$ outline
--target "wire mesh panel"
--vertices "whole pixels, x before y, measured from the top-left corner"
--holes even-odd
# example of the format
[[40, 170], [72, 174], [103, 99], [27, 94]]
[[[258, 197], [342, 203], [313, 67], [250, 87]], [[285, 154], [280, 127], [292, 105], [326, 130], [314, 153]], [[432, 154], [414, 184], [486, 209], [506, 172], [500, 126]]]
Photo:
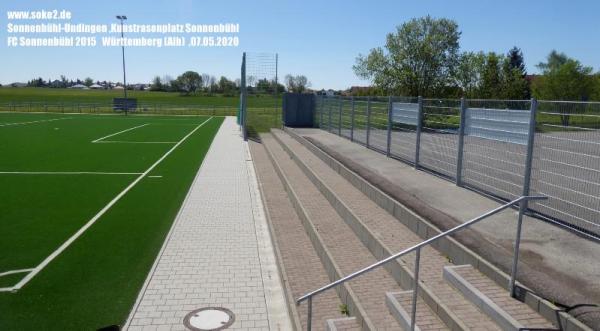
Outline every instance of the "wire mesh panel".
[[402, 159], [411, 162], [415, 162], [416, 136], [416, 129], [418, 118], [419, 109], [418, 98], [402, 97], [392, 97], [392, 111], [391, 118], [392, 122], [391, 127], [391, 139], [390, 154], [394, 157]]
[[340, 97], [332, 97], [328, 99], [329, 124], [329, 131], [334, 134], [339, 135], [340, 129], [340, 122], [339, 124], [340, 118]]
[[547, 195], [549, 200], [533, 204], [529, 207], [538, 212], [567, 223], [579, 229], [600, 236], [600, 103], [583, 103], [540, 101], [538, 105], [537, 120], [531, 187], [532, 193]]
[[361, 144], [366, 145], [367, 143], [367, 135], [368, 113], [368, 109], [369, 97], [354, 97], [354, 121], [353, 140]]
[[[483, 100], [469, 100], [467, 106], [466, 125], [465, 130], [463, 164], [462, 174], [464, 183], [473, 187], [505, 199], [511, 200], [521, 195], [523, 190], [527, 145], [518, 143], [523, 134], [521, 124], [522, 118], [528, 118], [530, 111], [530, 101]], [[514, 123], [520, 124], [515, 128]]]
[[342, 97], [341, 102], [341, 114], [340, 118], [341, 122], [341, 136], [350, 139], [352, 134], [352, 98], [346, 97], [347, 98]]
[[[279, 105], [278, 92], [279, 88], [278, 77], [278, 55], [271, 53], [245, 53], [245, 59], [243, 66], [241, 83], [243, 116], [247, 133], [251, 136], [256, 136], [258, 132], [268, 131], [272, 127], [280, 127], [282, 122], [282, 114]], [[256, 107], [253, 103], [258, 97], [262, 98], [260, 104], [272, 104], [272, 107]], [[264, 98], [272, 99], [265, 103]], [[268, 108], [270, 111], [263, 111]]]
[[313, 126], [316, 128], [322, 128], [322, 118], [323, 98], [325, 98], [321, 95], [318, 95], [315, 99], [315, 110], [313, 116]]
[[423, 122], [421, 131], [420, 152], [420, 166], [452, 178], [456, 177], [457, 158], [458, 148], [458, 132], [460, 125], [460, 100], [442, 99], [423, 99]]
[[372, 97], [370, 104], [370, 117], [369, 140], [369, 147], [377, 150], [381, 152], [386, 152], [387, 148], [387, 136], [388, 114], [388, 97]]

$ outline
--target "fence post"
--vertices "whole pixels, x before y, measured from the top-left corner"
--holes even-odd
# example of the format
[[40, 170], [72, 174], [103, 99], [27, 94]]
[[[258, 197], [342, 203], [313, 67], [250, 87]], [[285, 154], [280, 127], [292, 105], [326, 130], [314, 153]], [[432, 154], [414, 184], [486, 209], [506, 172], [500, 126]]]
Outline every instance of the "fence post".
[[322, 129], [324, 128], [323, 122], [323, 118], [325, 102], [325, 96], [323, 95], [321, 95], [321, 100], [320, 115], [319, 113], [320, 117], [319, 127]]
[[[328, 132], [331, 132], [332, 130], [332, 102], [328, 102], [329, 106], [328, 125]], [[329, 101], [331, 101], [330, 99]]]
[[464, 144], [464, 140], [466, 121], [466, 110], [467, 112], [466, 103], [466, 99], [461, 97], [460, 112], [460, 121], [459, 128], [458, 147], [457, 159], [456, 180], [456, 186], [462, 186], [462, 170], [463, 166]]
[[386, 156], [390, 158], [391, 143], [391, 139], [392, 119], [392, 98], [390, 95], [388, 98], [388, 106], [387, 127], [387, 137]]
[[[536, 124], [537, 100], [532, 97], [530, 108], [530, 118], [528, 135], [527, 148], [524, 177], [522, 196], [528, 196], [530, 192], [531, 170], [533, 161], [534, 143]], [[519, 206], [519, 210], [514, 251], [510, 282], [509, 283], [509, 290], [512, 297], [516, 297], [516, 278], [518, 270], [518, 264], [521, 234], [523, 217], [525, 212], [528, 208], [528, 200], [522, 200]]]
[[368, 149], [370, 146], [370, 136], [371, 108], [371, 96], [368, 96], [367, 103], [367, 111], [366, 138], [366, 145]]
[[342, 136], [342, 120], [343, 102], [343, 98], [344, 97], [340, 96], [339, 108], [338, 121], [338, 135], [341, 136]]
[[354, 96], [352, 96], [351, 99], [351, 122], [350, 135], [350, 139], [353, 143], [354, 139], [354, 130], [355, 112], [355, 103]]
[[416, 135], [415, 156], [415, 161], [414, 168], [417, 169], [419, 168], [420, 150], [420, 144], [422, 127], [423, 117], [423, 105], [422, 98], [420, 95], [418, 98], [418, 107], [417, 120]]

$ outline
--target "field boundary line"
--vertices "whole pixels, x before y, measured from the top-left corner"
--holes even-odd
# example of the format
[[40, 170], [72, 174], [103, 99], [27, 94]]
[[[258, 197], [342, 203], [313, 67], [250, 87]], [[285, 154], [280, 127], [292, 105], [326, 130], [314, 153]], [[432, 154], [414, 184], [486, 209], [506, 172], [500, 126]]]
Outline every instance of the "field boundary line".
[[58, 248], [47, 257], [37, 266], [11, 289], [11, 291], [17, 291], [25, 285], [42, 270], [54, 259], [64, 251], [102, 216], [127, 193], [145, 177], [149, 173], [177, 148], [189, 137], [213, 118], [212, 116], [197, 126], [182, 138], [177, 144], [173, 146], [145, 171], [124, 189], [116, 196], [74, 234], [68, 239]]
[[176, 141], [99, 141], [93, 143], [113, 143], [132, 144], [175, 144], [178, 142]]
[[33, 270], [33, 268], [29, 268], [27, 269], [23, 269], [11, 270], [4, 272], [0, 273], [0, 277], [2, 277], [8, 275], [22, 273], [29, 272]]
[[89, 175], [87, 174], [94, 175], [141, 175], [141, 172], [92, 172], [88, 171], [74, 172], [66, 172], [60, 171], [56, 172], [48, 171], [33, 171], [29, 172], [25, 171], [0, 171], [0, 175], [4, 174], [8, 175], [12, 174], [19, 175]]
[[11, 126], [21, 125], [37, 123], [44, 122], [49, 122], [61, 120], [72, 119], [72, 117], [69, 117], [65, 118], [58, 118], [43, 120], [29, 121], [25, 122], [5, 123], [0, 124], [0, 127]]
[[97, 143], [107, 138], [123, 133], [136, 129], [142, 127], [149, 125], [149, 123], [145, 123], [145, 124], [140, 125], [123, 130], [118, 132], [114, 133], [108, 135], [97, 139], [92, 141], [92, 143]]

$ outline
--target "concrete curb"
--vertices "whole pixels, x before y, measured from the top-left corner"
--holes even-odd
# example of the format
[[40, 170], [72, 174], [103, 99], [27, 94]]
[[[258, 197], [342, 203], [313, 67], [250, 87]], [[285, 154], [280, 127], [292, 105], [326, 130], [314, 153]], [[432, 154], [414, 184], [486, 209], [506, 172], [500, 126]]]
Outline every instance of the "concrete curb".
[[338, 329], [336, 323], [343, 322], [353, 322], [353, 320], [355, 324], [356, 317], [348, 317], [344, 318], [332, 319], [327, 320], [326, 330], [329, 331], [337, 331]]
[[[310, 150], [334, 170], [360, 190], [372, 200], [425, 240], [441, 232], [439, 229], [423, 218], [398, 202], [335, 159], [326, 152], [305, 138], [286, 127], [284, 131], [288, 132], [291, 136]], [[431, 245], [440, 251], [446, 252], [451, 259], [457, 264], [470, 264], [499, 285], [506, 288], [509, 281], [509, 276], [451, 237], [445, 237]], [[561, 326], [561, 330], [572, 331], [593, 331], [574, 317], [556, 307], [550, 302], [528, 291], [524, 291], [522, 301], [554, 324]], [[526, 288], [521, 283], [519, 287]]]
[[477, 306], [488, 316], [505, 330], [517, 331], [525, 327], [513, 318], [509, 314], [496, 304], [484, 294], [472, 285], [454, 270], [461, 268], [472, 267], [469, 265], [464, 265], [460, 266], [446, 266], [443, 270], [443, 278], [457, 289], [471, 302]]
[[[330, 279], [332, 281], [336, 280], [342, 277], [342, 273], [340, 269], [333, 259], [331, 254], [328, 249], [324, 246], [323, 241], [303, 206], [294, 190], [289, 183], [287, 177], [283, 172], [280, 165], [272, 154], [271, 150], [265, 145], [267, 153], [286, 190], [289, 194], [290, 199], [310, 238], [316, 251], [324, 265]], [[348, 284], [346, 283], [335, 288], [342, 303], [346, 304], [351, 314], [357, 317], [358, 324], [364, 329], [376, 331], [375, 326], [366, 314], [356, 295]]]
[[[360, 220], [343, 201], [341, 201], [333, 191], [305, 164], [274, 134], [274, 136], [279, 142], [290, 156], [317, 187], [330, 203], [342, 218], [355, 233], [374, 256], [379, 260], [381, 260], [395, 253], [377, 238]], [[425, 301], [432, 311], [437, 314], [444, 323], [452, 330], [467, 330], [469, 329], [433, 292], [428, 286], [421, 282], [419, 286], [421, 298]], [[405, 264], [397, 260], [388, 263], [383, 266], [401, 287], [405, 289], [413, 288], [414, 274]]]
[[[264, 208], [265, 215], [269, 228], [269, 232], [271, 237], [271, 241], [273, 246], [278, 265], [278, 269], [282, 283], [284, 288], [284, 292], [287, 303], [290, 320], [291, 320], [293, 329], [297, 331], [302, 330], [302, 326], [296, 304], [288, 280], [289, 279], [285, 270], [283, 267], [283, 260], [279, 246], [275, 237], [273, 224], [272, 223], [271, 216], [268, 208]], [[265, 196], [261, 182], [259, 173], [256, 169], [256, 167], [253, 162], [255, 169], [256, 176], [258, 180], [259, 185], [258, 185], [262, 201], [266, 201]], [[261, 144], [260, 148], [264, 148]], [[249, 151], [253, 151], [251, 147]]]
[[[411, 318], [408, 311], [399, 303], [395, 297], [395, 295], [400, 294], [408, 294], [412, 295], [413, 291], [409, 290], [410, 291], [396, 292], [388, 292], [386, 295], [386, 302], [391, 313], [396, 319], [404, 330], [410, 330], [411, 322]], [[419, 325], [415, 325], [415, 331], [420, 331]]]

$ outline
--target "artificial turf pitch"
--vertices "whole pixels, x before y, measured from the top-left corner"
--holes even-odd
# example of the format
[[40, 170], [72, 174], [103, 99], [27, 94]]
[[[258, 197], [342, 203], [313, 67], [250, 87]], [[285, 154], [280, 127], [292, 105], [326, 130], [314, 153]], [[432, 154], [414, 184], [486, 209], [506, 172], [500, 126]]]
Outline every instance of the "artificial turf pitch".
[[[130, 310], [201, 163], [223, 119], [219, 117], [176, 117], [105, 115], [34, 114], [0, 113], [0, 274], [16, 270], [38, 268], [37, 273], [17, 291], [0, 291], [0, 330], [94, 330], [111, 324], [123, 324]], [[26, 271], [0, 276], [0, 288], [12, 288], [30, 273]], [[96, 221], [62, 251], [60, 247], [95, 217]], [[53, 252], [59, 255], [44, 265]]]

